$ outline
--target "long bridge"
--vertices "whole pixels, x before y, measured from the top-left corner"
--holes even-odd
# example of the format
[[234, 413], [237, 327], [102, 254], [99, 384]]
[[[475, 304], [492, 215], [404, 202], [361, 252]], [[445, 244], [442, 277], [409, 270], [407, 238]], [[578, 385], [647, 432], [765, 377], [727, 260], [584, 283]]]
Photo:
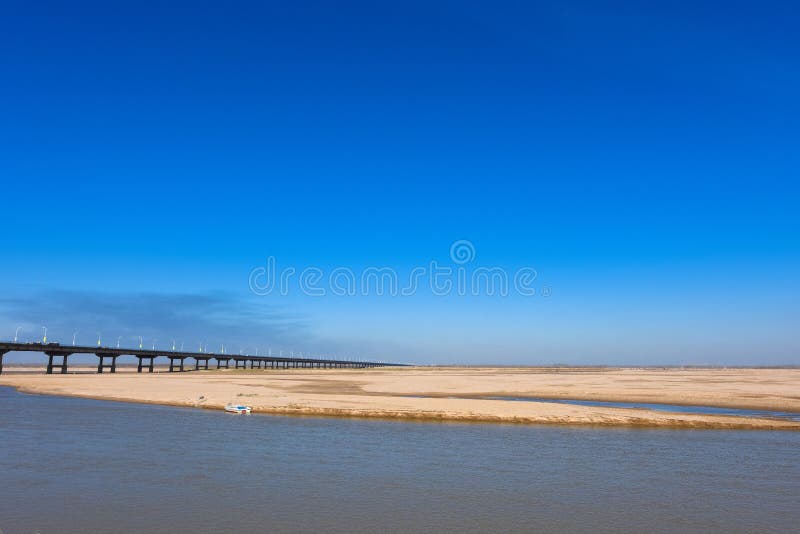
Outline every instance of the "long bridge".
[[402, 366], [403, 364], [332, 359], [305, 358], [225, 354], [204, 352], [167, 351], [121, 348], [60, 345], [59, 343], [30, 343], [0, 342], [0, 375], [3, 370], [3, 358], [7, 352], [42, 352], [48, 357], [47, 374], [52, 374], [56, 370], [63, 374], [67, 373], [69, 357], [76, 354], [95, 354], [98, 358], [97, 373], [102, 373], [106, 370], [112, 373], [116, 372], [117, 358], [121, 356], [133, 356], [138, 358], [137, 372], [154, 372], [154, 363], [156, 358], [165, 357], [169, 359], [169, 372], [181, 372], [187, 370], [184, 364], [186, 359], [194, 359], [194, 370], [209, 370], [209, 360], [215, 360], [217, 369], [230, 368], [230, 363], [233, 359], [235, 369], [246, 368], [273, 369], [304, 368], [365, 368], [395, 366]]

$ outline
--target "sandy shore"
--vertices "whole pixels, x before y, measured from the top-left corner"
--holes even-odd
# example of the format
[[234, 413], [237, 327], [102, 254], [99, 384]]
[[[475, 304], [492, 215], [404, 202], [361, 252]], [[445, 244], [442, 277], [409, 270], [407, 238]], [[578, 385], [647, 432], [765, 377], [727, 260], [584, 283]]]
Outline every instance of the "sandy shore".
[[481, 399], [487, 396], [512, 396], [594, 400], [647, 402], [800, 412], [800, 369], [666, 369], [414, 368], [351, 370], [236, 371], [232, 370], [173, 373], [138, 374], [123, 368], [115, 375], [79, 374], [55, 375], [15, 372], [14, 367], [6, 367], [7, 372], [0, 376], [0, 384], [15, 387], [24, 392], [218, 409], [231, 401], [248, 404], [257, 412], [274, 414], [393, 418], [447, 421], [699, 428], [800, 429], [800, 422], [755, 418], [658, 412], [649, 410]]

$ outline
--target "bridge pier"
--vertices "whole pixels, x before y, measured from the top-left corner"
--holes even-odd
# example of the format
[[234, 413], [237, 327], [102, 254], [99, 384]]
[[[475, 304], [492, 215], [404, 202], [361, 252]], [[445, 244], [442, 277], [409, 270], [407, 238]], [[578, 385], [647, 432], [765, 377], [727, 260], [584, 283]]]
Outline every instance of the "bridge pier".
[[138, 356], [138, 360], [139, 360], [137, 368], [137, 372], [141, 374], [144, 367], [143, 362], [144, 359], [149, 359], [148, 370], [149, 374], [154, 372], [154, 356]]
[[[116, 373], [116, 360], [119, 355], [104, 353], [96, 353], [96, 355], [99, 359], [99, 361], [97, 369], [97, 373], [103, 373], [104, 369], [108, 368], [111, 373]], [[111, 364], [105, 364], [105, 358], [111, 358]]]
[[129, 355], [138, 358], [137, 373], [154, 372], [155, 358], [164, 356], [170, 359], [169, 372], [185, 372], [185, 360], [192, 357], [195, 361], [195, 370], [211, 369], [209, 360], [217, 359], [217, 369], [230, 369], [230, 359], [234, 360], [236, 369], [272, 369], [276, 370], [299, 369], [364, 369], [400, 365], [368, 361], [349, 361], [321, 358], [300, 358], [266, 355], [262, 356], [241, 354], [235, 355], [217, 354], [202, 352], [174, 352], [159, 353], [154, 350], [116, 349], [111, 347], [69, 346], [56, 343], [14, 343], [0, 341], [0, 373], [3, 372], [4, 357], [7, 353], [16, 351], [44, 353], [48, 358], [46, 370], [47, 374], [59, 373], [64, 374], [68, 373], [68, 358], [75, 354], [95, 354], [99, 359], [97, 373], [116, 372], [116, 359], [122, 355]]
[[[53, 374], [53, 368], [59, 368], [61, 374], [67, 374], [67, 359], [70, 354], [64, 353], [50, 353], [45, 353], [48, 357], [47, 374]], [[54, 363], [54, 357], [62, 357], [61, 363]]]

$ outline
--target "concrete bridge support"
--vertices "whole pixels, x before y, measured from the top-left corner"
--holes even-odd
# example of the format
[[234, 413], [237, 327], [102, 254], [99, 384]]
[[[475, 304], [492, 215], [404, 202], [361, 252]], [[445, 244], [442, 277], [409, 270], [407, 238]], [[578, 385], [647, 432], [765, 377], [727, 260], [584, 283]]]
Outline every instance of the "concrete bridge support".
[[236, 369], [248, 368], [255, 369], [315, 369], [366, 368], [383, 367], [387, 365], [397, 365], [365, 361], [357, 362], [332, 360], [313, 358], [300, 358], [277, 356], [231, 355], [200, 352], [173, 352], [159, 353], [154, 350], [83, 346], [67, 346], [56, 343], [15, 343], [0, 341], [0, 373], [3, 373], [3, 359], [7, 353], [16, 351], [44, 353], [48, 357], [47, 370], [48, 375], [57, 372], [65, 375], [68, 371], [68, 358], [75, 354], [93, 354], [99, 358], [97, 373], [116, 372], [116, 359], [123, 355], [130, 355], [138, 358], [137, 372], [141, 374], [146, 367], [149, 373], [154, 372], [154, 361], [156, 357], [165, 357], [170, 359], [169, 372], [185, 371], [185, 358], [195, 359], [195, 369], [209, 369], [209, 360], [217, 359], [217, 369], [230, 368], [230, 359], [234, 360]]
[[149, 359], [149, 364], [147, 364], [148, 372], [153, 374], [154, 370], [154, 361], [155, 357], [149, 356], [138, 356], [138, 360], [137, 372], [142, 373], [145, 366], [142, 360]]
[[[58, 368], [61, 374], [67, 374], [67, 360], [70, 353], [59, 353], [47, 352], [45, 353], [48, 357], [48, 363], [46, 373], [49, 374], [53, 374], [53, 369]], [[58, 357], [62, 357], [61, 362], [54, 362], [54, 358]]]
[[[97, 369], [97, 373], [103, 373], [105, 369], [109, 369], [109, 372], [114, 373], [116, 372], [116, 360], [118, 356], [114, 354], [100, 353], [96, 353], [96, 355], [99, 359], [99, 361]], [[106, 363], [105, 360], [106, 358], [110, 358], [110, 363]]]

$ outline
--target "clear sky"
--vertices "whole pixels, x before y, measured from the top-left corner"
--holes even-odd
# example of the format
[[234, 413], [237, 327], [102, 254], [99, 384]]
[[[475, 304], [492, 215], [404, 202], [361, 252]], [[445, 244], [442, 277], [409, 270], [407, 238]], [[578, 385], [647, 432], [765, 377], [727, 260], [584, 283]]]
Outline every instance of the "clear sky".
[[[800, 251], [798, 203], [800, 158], [800, 15], [795, 2], [185, 2], [102, 2], [38, 3], [5, 1], [0, 19], [0, 168], [3, 204], [0, 273], [0, 338], [40, 338], [46, 325], [51, 340], [89, 344], [139, 344], [208, 346], [208, 350], [288, 350], [427, 363], [800, 364]], [[401, 281], [433, 262], [472, 274], [477, 267], [495, 267], [510, 277], [521, 269], [535, 269], [534, 295], [437, 294], [423, 282], [412, 295], [361, 295], [361, 274], [371, 267], [391, 268]], [[277, 270], [318, 268], [324, 283], [337, 266], [355, 274], [358, 295], [311, 296], [297, 284], [263, 295], [250, 287], [274, 257]], [[469, 262], [451, 258], [451, 243], [468, 239]]]

